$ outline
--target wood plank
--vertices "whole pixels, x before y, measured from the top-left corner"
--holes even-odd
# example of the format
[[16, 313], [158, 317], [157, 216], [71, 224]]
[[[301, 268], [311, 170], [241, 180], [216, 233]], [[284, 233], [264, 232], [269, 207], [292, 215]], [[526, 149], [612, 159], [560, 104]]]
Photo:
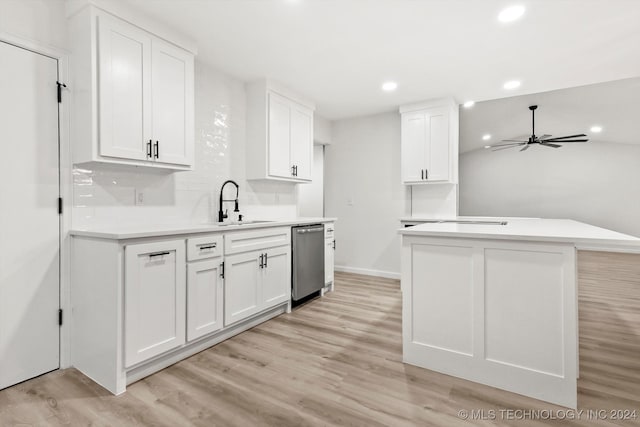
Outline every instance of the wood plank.
[[[437, 426], [488, 425], [538, 426], [550, 424], [546, 419], [501, 419], [499, 410], [559, 410], [564, 409], [540, 401], [411, 366], [402, 363], [400, 286], [398, 281], [346, 273], [336, 273], [336, 291], [256, 327], [129, 386], [127, 393], [116, 398], [74, 369], [50, 373], [0, 392], [0, 426], [22, 425], [223, 426], [269, 425], [286, 426], [349, 425]], [[640, 425], [640, 255], [580, 252], [578, 259], [581, 374], [578, 401], [579, 410], [636, 409], [637, 419], [622, 421], [587, 419], [556, 421], [564, 425]], [[496, 420], [462, 420], [457, 414], [460, 409], [496, 411]]]

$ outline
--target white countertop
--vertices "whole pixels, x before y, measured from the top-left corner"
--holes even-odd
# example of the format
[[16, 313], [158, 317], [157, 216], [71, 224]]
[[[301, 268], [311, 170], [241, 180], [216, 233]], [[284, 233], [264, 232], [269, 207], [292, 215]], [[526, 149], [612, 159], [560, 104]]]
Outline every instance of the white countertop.
[[119, 240], [139, 238], [204, 233], [223, 232], [271, 227], [303, 225], [334, 222], [337, 218], [325, 218], [301, 217], [301, 218], [281, 220], [271, 220], [264, 222], [247, 223], [242, 225], [236, 224], [231, 224], [222, 226], [216, 223], [191, 224], [193, 223], [183, 224], [129, 225], [117, 225], [99, 226], [88, 228], [82, 228], [72, 229], [69, 233], [73, 236], [79, 236], [106, 239]]
[[[422, 236], [509, 240], [565, 243], [573, 243], [578, 249], [591, 250], [606, 250], [628, 252], [640, 252], [640, 238], [620, 233], [573, 220], [562, 219], [518, 218], [459, 217], [460, 220], [507, 221], [506, 225], [467, 224], [445, 223], [427, 223], [400, 229], [398, 233], [408, 236]], [[403, 218], [402, 221], [421, 221], [417, 218]], [[435, 218], [422, 218], [422, 220], [432, 220]]]

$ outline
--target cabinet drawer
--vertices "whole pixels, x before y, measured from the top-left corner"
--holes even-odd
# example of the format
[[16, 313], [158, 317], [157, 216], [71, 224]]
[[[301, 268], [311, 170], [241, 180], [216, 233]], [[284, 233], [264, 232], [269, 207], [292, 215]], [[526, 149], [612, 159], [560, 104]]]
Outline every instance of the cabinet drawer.
[[187, 261], [193, 261], [211, 258], [223, 255], [223, 238], [221, 234], [217, 234], [215, 235], [208, 235], [203, 237], [191, 238], [187, 240]]
[[334, 237], [334, 223], [326, 223], [324, 226], [324, 235], [325, 239], [333, 239]]
[[267, 228], [249, 231], [234, 232], [225, 234], [224, 237], [225, 242], [224, 249], [224, 254], [232, 254], [274, 247], [291, 244], [291, 231], [290, 227], [279, 227], [277, 228]]

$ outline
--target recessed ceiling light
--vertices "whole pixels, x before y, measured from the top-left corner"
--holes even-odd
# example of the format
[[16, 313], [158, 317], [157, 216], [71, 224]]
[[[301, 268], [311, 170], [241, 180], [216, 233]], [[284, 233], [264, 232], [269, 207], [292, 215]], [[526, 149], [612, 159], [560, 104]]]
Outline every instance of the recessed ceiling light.
[[486, 134], [482, 136], [482, 140], [486, 141], [490, 139], [491, 139], [491, 135], [490, 134]]
[[596, 133], [600, 133], [602, 131], [602, 127], [600, 126], [592, 126], [590, 129], [591, 132]]
[[397, 89], [398, 85], [397, 83], [392, 81], [389, 81], [382, 84], [382, 90], [389, 92]]
[[484, 146], [485, 149], [488, 149], [492, 147], [489, 145]]
[[511, 90], [520, 87], [521, 83], [520, 81], [516, 80], [510, 80], [512, 81], [507, 81], [503, 86], [504, 89]]
[[468, 101], [467, 101], [462, 105], [466, 108], [469, 108], [473, 106], [475, 103], [474, 101], [470, 100]]
[[502, 22], [511, 22], [516, 20], [523, 15], [525, 11], [525, 7], [521, 5], [515, 5], [506, 8], [501, 11], [498, 16], [498, 20]]

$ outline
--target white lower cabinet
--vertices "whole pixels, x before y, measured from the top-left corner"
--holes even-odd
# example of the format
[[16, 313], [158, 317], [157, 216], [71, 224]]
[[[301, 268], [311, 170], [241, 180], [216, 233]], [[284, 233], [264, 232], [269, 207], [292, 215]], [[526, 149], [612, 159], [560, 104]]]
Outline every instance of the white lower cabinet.
[[260, 253], [256, 251], [232, 255], [225, 256], [225, 275], [226, 281], [224, 294], [225, 308], [225, 326], [235, 323], [248, 317], [259, 311], [259, 295], [261, 274]]
[[219, 330], [223, 327], [224, 289], [223, 279], [224, 269], [221, 256], [211, 259], [189, 263], [187, 267], [187, 341], [191, 341]]
[[265, 252], [264, 262], [264, 266], [262, 270], [261, 302], [264, 308], [267, 308], [290, 300], [291, 296], [291, 246], [284, 246], [270, 249]]
[[335, 239], [326, 239], [325, 242], [325, 284], [329, 284], [333, 283], [334, 279], [334, 263]]
[[[274, 228], [263, 232], [257, 231], [248, 231], [225, 234], [225, 278], [225, 327], [240, 321], [260, 312], [291, 300], [291, 261], [290, 228]], [[236, 253], [244, 248], [252, 248], [248, 251]]]
[[185, 240], [168, 241], [130, 245], [125, 249], [125, 360], [125, 366], [129, 367], [184, 344], [185, 340]]
[[333, 284], [334, 280], [334, 271], [335, 249], [335, 242], [334, 223], [326, 223], [325, 226], [324, 239], [325, 237], [325, 251], [324, 255], [325, 259], [325, 285]]
[[74, 322], [71, 353], [75, 367], [114, 394], [124, 393], [127, 385], [286, 311], [291, 297], [291, 227], [268, 227], [259, 229], [186, 236], [164, 240], [160, 238], [111, 239], [73, 236], [72, 285]]

